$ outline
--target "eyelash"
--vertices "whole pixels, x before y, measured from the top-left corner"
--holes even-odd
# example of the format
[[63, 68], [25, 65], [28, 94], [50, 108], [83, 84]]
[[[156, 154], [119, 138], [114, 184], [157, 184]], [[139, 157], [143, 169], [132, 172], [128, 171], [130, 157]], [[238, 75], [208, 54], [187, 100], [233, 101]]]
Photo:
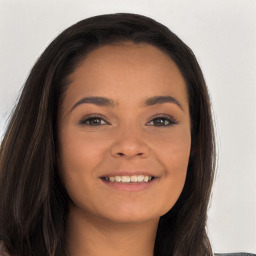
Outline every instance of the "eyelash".
[[[174, 117], [167, 115], [160, 115], [155, 117], [154, 117], [150, 122], [161, 119], [165, 121], [163, 122], [166, 123], [166, 121], [170, 122], [166, 125], [159, 125], [161, 126], [155, 125], [151, 125], [149, 126], [162, 127], [166, 127], [174, 125], [179, 123]], [[86, 117], [84, 118], [79, 121], [79, 124], [85, 126], [89, 126], [93, 127], [101, 126], [101, 123], [100, 125], [96, 124], [97, 125], [91, 124], [89, 124], [90, 120], [102, 120], [107, 124], [102, 124], [104, 125], [109, 124], [108, 122], [104, 120], [103, 116], [99, 115], [92, 115], [94, 116]]]

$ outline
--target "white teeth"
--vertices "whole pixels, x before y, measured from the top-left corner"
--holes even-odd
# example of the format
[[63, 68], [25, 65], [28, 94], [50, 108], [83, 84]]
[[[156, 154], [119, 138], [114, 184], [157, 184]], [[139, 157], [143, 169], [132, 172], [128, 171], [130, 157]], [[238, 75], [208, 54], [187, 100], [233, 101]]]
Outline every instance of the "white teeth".
[[149, 176], [145, 176], [144, 178], [144, 182], [148, 182], [149, 180]]
[[114, 177], [116, 182], [121, 182], [122, 180], [121, 176], [116, 176]]
[[122, 176], [122, 182], [125, 183], [129, 183], [130, 181], [130, 177], [128, 176]]
[[135, 175], [133, 176], [131, 176], [131, 180], [129, 181], [133, 182], [137, 182], [138, 181], [138, 177]]
[[144, 180], [144, 176], [143, 175], [139, 175], [138, 178], [138, 182], [143, 182]]
[[151, 176], [138, 175], [135, 175], [131, 176], [116, 176], [106, 177], [106, 180], [111, 182], [115, 182], [130, 183], [147, 182], [151, 181], [153, 177]]
[[112, 182], [116, 181], [115, 180], [115, 177], [109, 177], [109, 181]]

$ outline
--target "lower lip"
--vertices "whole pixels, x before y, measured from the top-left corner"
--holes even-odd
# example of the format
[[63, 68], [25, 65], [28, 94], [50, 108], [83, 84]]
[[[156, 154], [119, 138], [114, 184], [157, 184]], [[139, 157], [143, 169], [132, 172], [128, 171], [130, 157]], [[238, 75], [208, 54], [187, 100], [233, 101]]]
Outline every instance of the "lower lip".
[[112, 188], [123, 191], [137, 192], [145, 190], [149, 188], [156, 182], [157, 178], [156, 178], [151, 181], [147, 182], [134, 183], [130, 183], [112, 182], [106, 181], [102, 179], [101, 180], [103, 183]]

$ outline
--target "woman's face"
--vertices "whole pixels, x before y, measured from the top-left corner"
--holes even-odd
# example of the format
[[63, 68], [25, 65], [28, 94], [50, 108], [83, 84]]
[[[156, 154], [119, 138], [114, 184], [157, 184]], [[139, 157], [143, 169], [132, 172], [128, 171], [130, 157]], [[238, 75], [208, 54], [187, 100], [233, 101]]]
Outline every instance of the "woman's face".
[[109, 45], [101, 47], [89, 53], [73, 73], [69, 77], [71, 81], [64, 96], [63, 103], [59, 116], [59, 141], [60, 149], [58, 161], [60, 174], [71, 200], [70, 210], [82, 214], [88, 218], [98, 218], [114, 222], [135, 222], [155, 220], [172, 208], [182, 191], [186, 176], [191, 144], [190, 121], [188, 99], [185, 82], [175, 63], [164, 53], [155, 47], [147, 44], [124, 43], [119, 45]]

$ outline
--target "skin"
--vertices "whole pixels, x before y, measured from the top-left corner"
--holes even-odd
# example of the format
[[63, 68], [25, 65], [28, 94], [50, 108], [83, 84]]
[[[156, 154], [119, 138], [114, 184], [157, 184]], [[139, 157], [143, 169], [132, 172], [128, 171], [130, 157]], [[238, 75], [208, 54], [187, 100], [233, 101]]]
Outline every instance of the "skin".
[[[67, 232], [69, 252], [72, 256], [87, 255], [119, 255], [153, 255], [154, 242], [159, 218], [173, 207], [182, 191], [186, 176], [191, 144], [189, 106], [185, 81], [175, 63], [164, 53], [155, 47], [147, 44], [128, 43], [103, 46], [89, 53], [76, 69], [69, 77], [71, 82], [64, 96], [58, 122], [60, 150], [58, 160], [60, 175], [71, 199]], [[126, 174], [135, 170], [140, 174], [141, 170], [146, 171], [157, 178], [147, 187], [138, 191], [130, 191], [128, 185], [117, 187], [107, 184], [100, 177], [119, 172]], [[111, 99], [117, 104], [114, 106], [100, 106], [90, 103], [76, 104], [84, 97], [106, 97]], [[172, 96], [177, 102], [170, 102], [160, 103], [149, 106], [143, 106], [145, 100], [155, 96]], [[87, 117], [92, 114], [103, 115], [95, 120], [98, 125], [94, 125]], [[160, 117], [164, 114], [171, 118], [171, 122]], [[158, 126], [156, 120], [161, 123]]]

